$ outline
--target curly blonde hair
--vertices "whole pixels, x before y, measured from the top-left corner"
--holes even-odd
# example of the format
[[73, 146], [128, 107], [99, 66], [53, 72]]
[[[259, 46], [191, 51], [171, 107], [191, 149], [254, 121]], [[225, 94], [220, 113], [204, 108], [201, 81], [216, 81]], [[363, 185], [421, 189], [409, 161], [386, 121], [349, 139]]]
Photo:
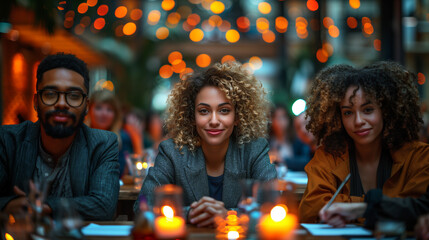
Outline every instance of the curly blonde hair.
[[308, 102], [309, 107], [306, 118], [309, 118], [309, 122], [306, 127], [315, 137], [318, 145], [324, 146], [324, 150], [335, 156], [343, 154], [348, 146], [353, 142], [343, 127], [340, 108], [341, 101], [344, 99], [347, 89], [352, 86], [357, 86], [349, 100], [351, 102], [359, 88], [362, 90], [368, 98], [374, 99], [381, 109], [383, 118], [382, 144], [389, 149], [396, 149], [400, 147], [405, 143], [418, 139], [418, 132], [422, 123], [423, 123], [419, 105], [419, 96], [416, 86], [417, 80], [415, 75], [407, 71], [399, 64], [392, 62], [379, 62], [359, 70], [347, 65], [338, 65], [326, 68], [317, 75], [312, 85]]
[[197, 132], [195, 124], [195, 100], [197, 95], [204, 86], [213, 86], [219, 88], [231, 102], [235, 109], [235, 118], [239, 122], [234, 128], [232, 136], [240, 144], [248, 142], [259, 137], [267, 137], [267, 132], [269, 109], [269, 104], [265, 97], [266, 93], [261, 84], [254, 76], [250, 74], [238, 62], [228, 62], [223, 64], [217, 63], [203, 72], [194, 74], [176, 84], [170, 94], [167, 101], [168, 105], [166, 113], [167, 115], [165, 125], [170, 136], [180, 150], [186, 145], [191, 152], [201, 145], [200, 138]]

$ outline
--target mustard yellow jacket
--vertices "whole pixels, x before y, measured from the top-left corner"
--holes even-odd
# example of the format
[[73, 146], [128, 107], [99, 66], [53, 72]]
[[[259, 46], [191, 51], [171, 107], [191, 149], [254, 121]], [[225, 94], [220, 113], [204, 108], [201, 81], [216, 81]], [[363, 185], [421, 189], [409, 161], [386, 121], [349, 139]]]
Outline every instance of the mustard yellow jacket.
[[[305, 168], [308, 178], [308, 183], [299, 206], [300, 222], [312, 223], [320, 221], [318, 214], [321, 208], [331, 199], [337, 188], [349, 173], [349, 154], [347, 150], [342, 156], [334, 158], [332, 155], [319, 148], [312, 159]], [[393, 162], [391, 176], [385, 183], [382, 190], [383, 194], [389, 197], [412, 197], [416, 198], [425, 193], [429, 185], [429, 144], [416, 141], [404, 144], [401, 148], [395, 151], [391, 151]], [[350, 180], [344, 187], [334, 202], [364, 202], [364, 196], [360, 197], [350, 196]]]

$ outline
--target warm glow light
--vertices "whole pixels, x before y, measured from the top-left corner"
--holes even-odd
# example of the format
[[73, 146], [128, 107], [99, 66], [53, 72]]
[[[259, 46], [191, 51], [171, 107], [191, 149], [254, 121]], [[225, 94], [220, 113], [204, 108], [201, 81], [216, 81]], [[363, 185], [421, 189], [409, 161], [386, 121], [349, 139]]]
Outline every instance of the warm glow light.
[[362, 25], [365, 25], [367, 23], [371, 23], [371, 20], [367, 17], [362, 17], [362, 21], [361, 19], [362, 23]]
[[275, 25], [276, 29], [279, 33], [283, 33], [287, 31], [288, 25], [288, 21], [285, 17], [281, 16], [280, 16], [275, 19]]
[[197, 28], [195, 29], [194, 29], [190, 32], [189, 36], [190, 38], [193, 42], [197, 42], [201, 41], [204, 37], [204, 33], [201, 29]]
[[166, 39], [169, 35], [169, 31], [168, 28], [164, 27], [161, 27], [157, 29], [156, 33], [156, 37], [161, 40], [162, 40]]
[[183, 57], [181, 53], [177, 51], [174, 51], [170, 53], [168, 57], [168, 60], [170, 64], [174, 65], [180, 62], [181, 60], [182, 62]]
[[114, 89], [114, 85], [112, 81], [108, 80], [109, 81], [104, 81], [101, 86], [103, 90], [104, 89], [109, 90], [109, 91], [113, 91]]
[[360, 0], [349, 0], [349, 3], [352, 8], [357, 9], [360, 7]]
[[366, 34], [371, 35], [374, 31], [374, 29], [371, 23], [365, 23], [364, 26], [363, 30]]
[[323, 18], [323, 24], [326, 29], [330, 29], [328, 28], [332, 25], [334, 25], [334, 20], [333, 22], [332, 18], [328, 17], [324, 17], [326, 18]]
[[242, 68], [250, 74], [253, 74], [254, 72], [253, 68], [251, 67], [250, 63], [244, 63], [243, 65], [242, 63]]
[[99, 0], [87, 0], [87, 5], [91, 7], [93, 7], [97, 5], [98, 1]]
[[230, 25], [229, 21], [225, 20], [223, 20], [221, 25], [217, 28], [219, 28], [219, 31], [224, 32], [229, 31], [227, 30], [231, 29], [231, 23]]
[[173, 0], [163, 0], [161, 4], [162, 9], [166, 11], [169, 11], [173, 9], [175, 5], [175, 1]]
[[374, 47], [376, 51], [381, 51], [381, 40], [379, 39], [375, 39], [374, 42]]
[[236, 42], [240, 39], [240, 35], [239, 32], [233, 29], [229, 30], [228, 30], [225, 35], [227, 41], [231, 43], [235, 43]]
[[425, 83], [426, 79], [424, 74], [420, 72], [417, 74], [418, 83], [419, 85], [423, 85]]
[[131, 22], [130, 22], [126, 24], [125, 24], [123, 28], [123, 33], [126, 35], [132, 35], [136, 32], [136, 28], [137, 28], [135, 23]]
[[270, 4], [267, 2], [260, 2], [258, 5], [258, 9], [260, 12], [260, 13], [264, 14], [268, 14], [270, 13], [272, 9]]
[[187, 22], [188, 21], [184, 21], [182, 26], [184, 30], [188, 32], [192, 30], [193, 28], [194, 30], [194, 26], [189, 25]]
[[146, 169], [148, 168], [148, 163], [147, 162], [143, 162], [142, 165], [143, 168]]
[[192, 26], [196, 26], [200, 21], [201, 19], [199, 15], [194, 13], [195, 14], [190, 14], [187, 19], [187, 23]]
[[9, 222], [10, 224], [14, 224], [16, 222], [15, 219], [12, 214], [9, 214]]
[[227, 239], [230, 240], [234, 240], [238, 239], [240, 235], [239, 234], [237, 231], [229, 231], [227, 235]]
[[255, 56], [254, 56], [249, 59], [249, 63], [250, 63], [252, 68], [255, 70], [257, 70], [261, 68], [263, 64], [262, 60], [259, 57]]
[[239, 17], [236, 21], [237, 26], [240, 31], [245, 32], [249, 31], [250, 25], [250, 20], [246, 17], [243, 16]]
[[220, 1], [215, 1], [210, 4], [210, 9], [214, 14], [218, 14], [222, 13], [225, 9], [225, 4]]
[[308, 32], [306, 31], [302, 33], [298, 33], [298, 37], [302, 39], [304, 39], [308, 37]]
[[136, 163], [136, 167], [138, 170], [142, 170], [143, 168], [142, 162], [138, 162]]
[[174, 25], [178, 24], [181, 18], [181, 15], [180, 14], [176, 12], [173, 12], [169, 14], [167, 18], [167, 22], [173, 25]]
[[167, 218], [173, 218], [174, 216], [174, 212], [173, 208], [167, 205], [165, 206], [163, 206], [161, 212], [162, 210], [163, 215]]
[[307, 3], [307, 7], [310, 11], [314, 11], [318, 10], [319, 6], [318, 2], [315, 0], [308, 0]]
[[358, 24], [357, 19], [353, 17], [348, 17], [347, 20], [347, 25], [352, 29], [356, 28]]
[[275, 205], [277, 206], [273, 207], [270, 213], [270, 215], [273, 221], [278, 222], [283, 220], [284, 219], [285, 219], [287, 212], [287, 207], [284, 205]]
[[198, 55], [196, 59], [196, 63], [199, 67], [204, 68], [209, 66], [211, 62], [211, 59], [209, 55], [205, 54], [201, 54], [199, 55]]
[[180, 76], [180, 79], [184, 80], [188, 77], [187, 76], [191, 75], [194, 71], [192, 68], [185, 68], [185, 70], [181, 72], [179, 76]]
[[223, 20], [222, 19], [221, 17], [217, 15], [214, 15], [209, 18], [209, 22], [212, 26], [217, 27], [215, 26], [219, 26], [221, 25]]
[[337, 38], [338, 37], [340, 33], [338, 27], [337, 27], [333, 25], [331, 25], [328, 29], [329, 35], [334, 38]]
[[8, 233], [5, 234], [5, 239], [8, 240], [14, 240], [14, 238]]
[[156, 25], [159, 21], [161, 17], [161, 15], [160, 11], [157, 10], [153, 10], [149, 12], [148, 17], [148, 24], [152, 25]]
[[73, 20], [75, 16], [75, 12], [72, 10], [68, 11], [65, 15], [65, 20], [68, 21], [73, 21]]
[[172, 67], [169, 65], [164, 65], [160, 68], [159, 73], [162, 78], [170, 78], [172, 76], [173, 72]]
[[102, 30], [100, 29], [104, 28], [105, 24], [105, 19], [103, 18], [97, 18], [94, 22], [94, 28], [98, 30]]
[[78, 7], [77, 11], [81, 14], [83, 14], [87, 12], [88, 8], [88, 4], [86, 3], [82, 3], [78, 5]]
[[118, 6], [120, 7], [116, 8], [115, 12], [115, 16], [118, 18], [122, 18], [126, 16], [127, 12], [127, 8], [124, 6]]
[[103, 16], [107, 14], [108, 12], [108, 6], [104, 4], [102, 5], [100, 5], [97, 10], [97, 14], [101, 16]]
[[299, 18], [296, 18], [296, 28], [307, 28], [308, 24], [308, 22], [305, 18], [301, 17], [297, 17]]
[[221, 62], [221, 63], [230, 62], [236, 61], [236, 59], [231, 55], [226, 55], [222, 57]]
[[124, 36], [123, 29], [123, 25], [118, 25], [115, 29], [115, 36], [119, 37]]
[[179, 8], [178, 6], [177, 13], [179, 13], [182, 17], [183, 19], [187, 18], [192, 12], [192, 9], [188, 6], [180, 6]]
[[186, 65], [185, 61], [182, 60], [176, 63], [177, 64], [172, 65], [172, 68], [173, 72], [178, 73], [180, 73], [184, 71], [186, 67]]
[[318, 51], [317, 49], [316, 58], [317, 58], [319, 62], [323, 63], [327, 62], [329, 55], [325, 49], [319, 49]]
[[214, 30], [214, 26], [211, 25], [208, 20], [204, 20], [202, 23], [202, 28], [205, 32], [209, 32], [213, 30]]
[[201, 0], [188, 0], [190, 3], [195, 4], [199, 4], [203, 1]]
[[133, 9], [135, 10], [132, 10], [130, 14], [130, 18], [135, 21], [139, 20], [142, 16], [143, 12], [142, 14], [142, 10], [138, 9]]
[[269, 21], [265, 18], [258, 18], [256, 22], [257, 29], [260, 33], [264, 33], [264, 32], [268, 31], [269, 27]]
[[75, 26], [74, 30], [75, 34], [80, 35], [82, 35], [84, 33], [85, 27], [81, 24], [79, 24]]
[[329, 43], [327, 42], [323, 44], [322, 47], [328, 54], [328, 56], [331, 56], [332, 55], [334, 50], [332, 45]]
[[275, 41], [275, 34], [270, 30], [266, 30], [268, 31], [265, 31], [262, 35], [263, 40], [268, 43], [271, 43]]

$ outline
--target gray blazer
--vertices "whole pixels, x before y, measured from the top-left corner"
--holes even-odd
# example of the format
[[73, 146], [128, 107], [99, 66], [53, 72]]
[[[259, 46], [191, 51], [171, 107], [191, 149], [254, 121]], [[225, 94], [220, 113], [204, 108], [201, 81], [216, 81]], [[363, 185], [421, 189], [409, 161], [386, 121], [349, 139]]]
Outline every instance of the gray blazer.
[[[108, 220], [112, 219], [115, 211], [119, 192], [119, 178], [118, 147], [117, 136], [113, 133], [107, 131], [92, 129], [83, 124], [78, 132], [70, 150], [70, 157], [69, 164], [71, 184], [73, 196], [70, 200], [82, 217], [86, 220]], [[21, 124], [5, 126], [0, 126], [0, 209], [4, 209], [8, 202], [17, 197], [13, 192], [13, 186], [17, 186], [28, 194], [29, 192], [29, 180], [32, 179], [36, 164], [36, 160], [38, 155], [40, 130], [40, 126], [39, 122], [34, 123], [27, 121]], [[46, 203], [52, 208], [53, 212], [57, 211], [59, 207], [60, 199], [47, 196]]]
[[[148, 201], [149, 206], [153, 206], [153, 202], [154, 188], [161, 185], [170, 184], [180, 185], [183, 189], [184, 206], [188, 207], [192, 203], [199, 200], [204, 196], [209, 196], [208, 178], [206, 171], [205, 160], [201, 147], [192, 152], [185, 146], [180, 153], [171, 138], [159, 144], [159, 153], [156, 158], [154, 167], [150, 168], [147, 176], [144, 181], [139, 198], [142, 194]], [[268, 154], [269, 148], [268, 142], [264, 138], [260, 138], [240, 146], [236, 141], [230, 140], [225, 160], [222, 201], [227, 209], [237, 207], [242, 193], [239, 181], [246, 178], [262, 180], [268, 180], [276, 178], [276, 171], [274, 166], [270, 162]], [[138, 213], [138, 199], [134, 205], [134, 211]]]

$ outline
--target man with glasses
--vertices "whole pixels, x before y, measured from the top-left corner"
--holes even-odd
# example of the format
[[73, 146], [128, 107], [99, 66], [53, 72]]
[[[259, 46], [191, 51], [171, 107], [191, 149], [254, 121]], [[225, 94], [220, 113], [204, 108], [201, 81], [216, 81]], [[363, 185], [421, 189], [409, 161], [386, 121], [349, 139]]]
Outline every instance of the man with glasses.
[[[39, 202], [44, 202], [40, 206], [45, 214], [56, 213], [61, 206], [60, 199], [65, 198], [69, 200], [81, 216], [86, 220], [111, 220], [115, 211], [119, 190], [118, 142], [115, 133], [90, 128], [83, 124], [88, 107], [89, 74], [85, 63], [73, 55], [60, 53], [45, 58], [38, 67], [37, 74], [37, 92], [33, 97], [34, 107], [38, 114], [39, 121], [35, 123], [27, 121], [21, 124], [0, 127], [0, 209], [9, 214], [25, 212], [28, 207], [33, 206]], [[33, 197], [28, 196], [37, 191], [47, 194], [39, 194]]]

